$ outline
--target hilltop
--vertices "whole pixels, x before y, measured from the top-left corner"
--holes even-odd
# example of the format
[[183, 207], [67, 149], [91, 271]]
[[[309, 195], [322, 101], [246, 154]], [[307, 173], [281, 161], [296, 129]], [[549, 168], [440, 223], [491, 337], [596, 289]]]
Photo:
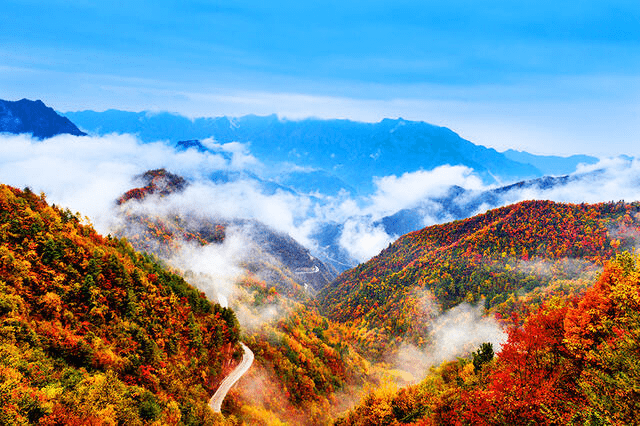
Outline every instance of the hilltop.
[[352, 322], [380, 332], [379, 341], [361, 341], [364, 346], [383, 348], [387, 341], [399, 342], [407, 338], [424, 345], [429, 324], [419, 321], [422, 297], [426, 291], [445, 310], [464, 302], [485, 304], [488, 309], [508, 316], [525, 294], [534, 293], [539, 300], [548, 291], [559, 291], [550, 284], [562, 280], [575, 280], [561, 291], [566, 293], [585, 286], [606, 260], [610, 259], [619, 249], [633, 249], [633, 238], [640, 228], [640, 205], [636, 203], [569, 204], [546, 201], [528, 201], [501, 208], [467, 219], [429, 227], [404, 235], [371, 260], [342, 274], [319, 294], [319, 302], [328, 318], [342, 322]]
[[[119, 213], [124, 220], [118, 231], [121, 235], [126, 236], [136, 249], [152, 253], [167, 258], [180, 249], [181, 244], [191, 242], [201, 246], [212, 243], [223, 244], [227, 235], [244, 238], [245, 248], [242, 255], [245, 264], [244, 268], [263, 279], [271, 286], [286, 294], [304, 293], [305, 286], [310, 293], [318, 290], [334, 279], [337, 274], [333, 268], [310, 254], [309, 250], [291, 237], [255, 220], [206, 216], [208, 215], [174, 210], [163, 210], [163, 206], [168, 205], [170, 196], [184, 191], [190, 183], [186, 179], [163, 169], [147, 171], [137, 178], [143, 186], [129, 190], [118, 199]], [[143, 204], [146, 199], [149, 203]]]

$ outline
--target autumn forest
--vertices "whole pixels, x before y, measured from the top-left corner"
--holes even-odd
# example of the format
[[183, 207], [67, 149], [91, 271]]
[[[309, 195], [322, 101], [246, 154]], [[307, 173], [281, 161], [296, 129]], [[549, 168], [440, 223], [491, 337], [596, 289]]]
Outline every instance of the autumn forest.
[[0, 12], [0, 426], [640, 426], [640, 22], [640, 1], [367, 1], [197, 0], [175, 1], [1, 0]]
[[[382, 424], [634, 424], [639, 401], [637, 360], [639, 355], [640, 269], [633, 247], [640, 228], [640, 206], [623, 202], [573, 205], [539, 201], [521, 203], [460, 221], [429, 227], [402, 237], [370, 261], [348, 271], [314, 295], [305, 291], [284, 265], [275, 263], [269, 267], [278, 279], [266, 280], [248, 270], [238, 284], [243, 292], [229, 309], [211, 301], [160, 258], [172, 245], [186, 239], [200, 246], [224, 243], [226, 225], [213, 223], [195, 229], [178, 217], [146, 217], [125, 212], [125, 218], [138, 224], [133, 240], [98, 234], [80, 215], [47, 203], [45, 195], [2, 185], [0, 195], [0, 277], [2, 424], [322, 424], [359, 425]], [[461, 304], [485, 306], [485, 317], [493, 318], [507, 336], [498, 346], [484, 341], [430, 367], [422, 377], [405, 378], [390, 357], [409, 343], [426, 351], [433, 343], [438, 314]], [[239, 339], [253, 349], [257, 362], [226, 398], [221, 415], [212, 413], [207, 400], [240, 358]], [[279, 314], [272, 319], [242, 328], [233, 308], [259, 315], [265, 307], [275, 306]], [[153, 187], [125, 194], [118, 204], [151, 195]], [[438, 310], [425, 314], [425, 302]], [[165, 171], [153, 175], [166, 178]]]

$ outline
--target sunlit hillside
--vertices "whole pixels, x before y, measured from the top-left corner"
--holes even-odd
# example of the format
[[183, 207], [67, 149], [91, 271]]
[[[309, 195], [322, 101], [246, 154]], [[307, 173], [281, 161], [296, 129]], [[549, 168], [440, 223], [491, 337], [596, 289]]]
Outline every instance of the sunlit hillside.
[[169, 271], [151, 256], [135, 252], [126, 240], [100, 236], [77, 215], [47, 203], [43, 196], [2, 185], [0, 189], [0, 352], [1, 401], [0, 424], [145, 424], [151, 422], [166, 424], [200, 424], [214, 422], [214, 417], [207, 405], [209, 398], [237, 357], [238, 324], [233, 311], [212, 303], [179, 276]]

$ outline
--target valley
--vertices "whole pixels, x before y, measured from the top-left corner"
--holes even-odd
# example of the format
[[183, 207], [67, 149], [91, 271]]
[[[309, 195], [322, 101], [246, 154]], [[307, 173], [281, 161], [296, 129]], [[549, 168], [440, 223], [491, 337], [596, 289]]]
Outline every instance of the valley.
[[[639, 203], [608, 198], [631, 193], [638, 176], [635, 159], [541, 158], [524, 153], [502, 153], [472, 144], [447, 129], [419, 122], [388, 120], [371, 124], [342, 121], [303, 120], [297, 122], [259, 116], [190, 120], [175, 115], [110, 112], [65, 114], [89, 134], [71, 132], [64, 121], [57, 136], [29, 137], [22, 128], [2, 127], [0, 173], [0, 228], [0, 368], [4, 423], [83, 424], [99, 421], [138, 424], [513, 424], [523, 420], [538, 423], [631, 424], [637, 407], [633, 384], [637, 383], [639, 274], [636, 250], [640, 227]], [[548, 176], [526, 159], [551, 165], [563, 175]], [[62, 165], [74, 175], [73, 181], [59, 177]], [[88, 206], [88, 212], [73, 213], [67, 206]], [[168, 128], [175, 132], [161, 137], [153, 132]], [[336, 147], [329, 161], [322, 147]], [[281, 141], [278, 149], [268, 149], [273, 139]], [[47, 157], [28, 167], [29, 159]], [[340, 166], [353, 159], [349, 172]]]

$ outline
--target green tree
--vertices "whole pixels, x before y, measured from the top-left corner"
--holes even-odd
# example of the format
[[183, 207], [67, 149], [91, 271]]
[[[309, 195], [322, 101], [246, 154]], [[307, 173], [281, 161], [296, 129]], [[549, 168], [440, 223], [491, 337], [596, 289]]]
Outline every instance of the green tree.
[[494, 356], [494, 352], [493, 348], [492, 343], [482, 343], [478, 350], [472, 353], [473, 361], [472, 360], [474, 367], [475, 371], [479, 371], [483, 365], [491, 361]]

